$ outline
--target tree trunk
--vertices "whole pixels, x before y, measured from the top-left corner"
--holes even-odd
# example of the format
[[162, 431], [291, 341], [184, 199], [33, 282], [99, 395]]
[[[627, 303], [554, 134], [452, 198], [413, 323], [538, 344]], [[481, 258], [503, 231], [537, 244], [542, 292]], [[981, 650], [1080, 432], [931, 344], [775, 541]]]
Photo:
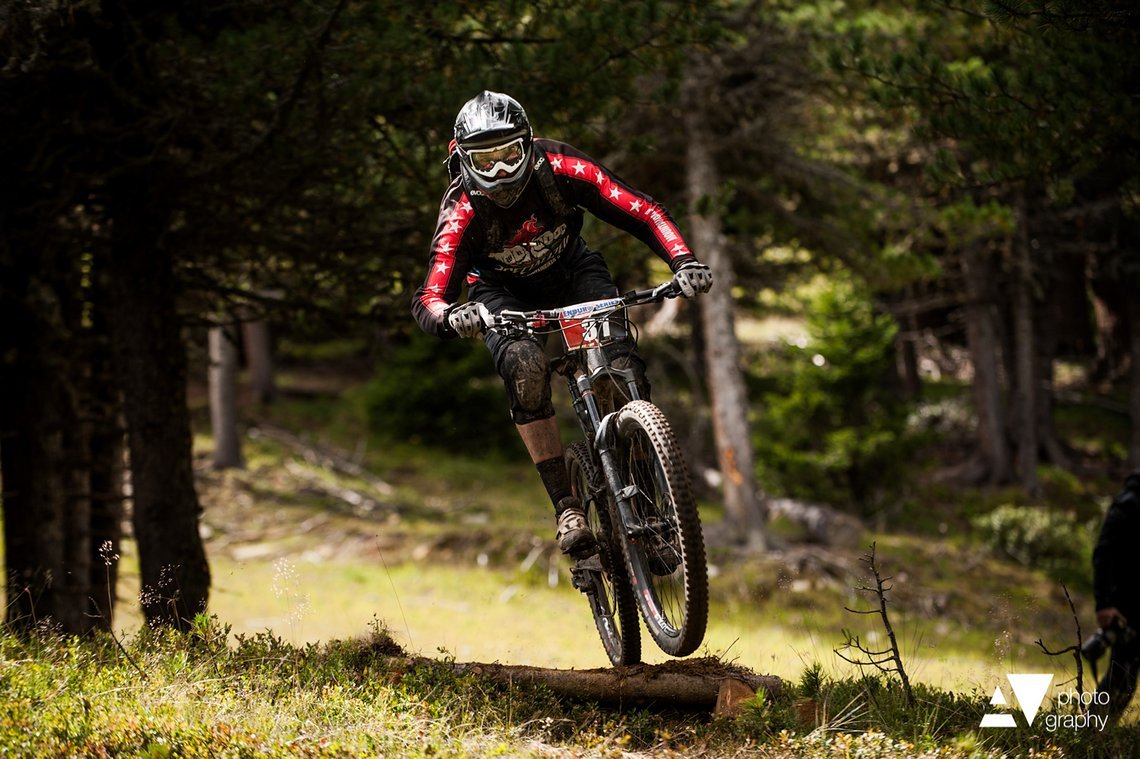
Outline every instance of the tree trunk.
[[208, 332], [209, 355], [208, 386], [212, 428], [215, 444], [213, 463], [214, 469], [240, 468], [244, 466], [242, 457], [238, 427], [236, 394], [237, 390], [238, 351], [234, 336], [234, 327], [214, 326]]
[[89, 413], [91, 417], [90, 458], [91, 513], [90, 532], [90, 615], [98, 628], [112, 630], [117, 593], [118, 570], [122, 536], [124, 460], [125, 447], [121, 400], [115, 379], [107, 315], [109, 299], [105, 256], [97, 256], [92, 279], [92, 327], [91, 332]]
[[153, 199], [163, 196], [143, 176], [125, 176], [114, 190], [111, 269], [113, 294], [110, 324], [117, 370], [123, 392], [128, 434], [133, 506], [133, 525], [139, 552], [142, 607], [147, 623], [182, 628], [207, 606], [210, 575], [198, 527], [201, 510], [194, 487], [192, 467], [192, 442], [186, 396], [186, 359], [175, 306], [177, 298], [171, 255], [159, 242], [166, 215]]
[[901, 366], [900, 375], [907, 399], [913, 401], [918, 400], [922, 391], [922, 383], [919, 368], [919, 358], [918, 343], [920, 334], [918, 314], [914, 304], [916, 299], [913, 285], [907, 285], [906, 290], [908, 310], [903, 320], [903, 329], [896, 340], [896, 346]]
[[748, 419], [749, 405], [741, 366], [740, 347], [735, 333], [732, 294], [734, 271], [724, 246], [719, 213], [715, 200], [721, 187], [711, 151], [712, 140], [699, 103], [699, 82], [691, 78], [687, 85], [690, 98], [686, 105], [684, 122], [687, 145], [687, 184], [691, 211], [689, 219], [691, 240], [694, 250], [712, 270], [715, 286], [698, 301], [701, 311], [714, 433], [722, 476], [726, 515], [739, 541], [761, 549], [766, 543], [766, 522], [764, 496], [755, 480], [752, 444]]
[[973, 366], [972, 386], [978, 422], [978, 441], [984, 477], [993, 483], [1009, 482], [1011, 472], [1010, 452], [1005, 436], [1006, 429], [999, 357], [998, 339], [994, 316], [994, 305], [989, 288], [994, 276], [993, 266], [984, 247], [974, 244], [966, 247], [962, 253], [962, 266], [966, 289], [965, 320], [968, 346]]
[[1017, 233], [1012, 243], [1014, 262], [1012, 276], [1013, 334], [1015, 377], [1011, 384], [1015, 388], [1013, 406], [1014, 437], [1017, 442], [1017, 468], [1022, 488], [1032, 496], [1040, 492], [1037, 474], [1038, 450], [1036, 395], [1037, 397], [1037, 373], [1035, 367], [1034, 301], [1033, 292], [1033, 268], [1029, 239], [1026, 203], [1022, 197], [1018, 203]]
[[[1130, 413], [1131, 419], [1131, 439], [1129, 451], [1129, 464], [1133, 469], [1140, 468], [1140, 298], [1134, 297], [1129, 300], [1129, 316], [1131, 355]], [[1134, 293], [1140, 292], [1140, 272], [1131, 276], [1134, 283]]]
[[244, 322], [242, 326], [249, 380], [254, 402], [259, 403], [270, 403], [277, 397], [270, 331], [268, 321], [263, 318], [252, 321]]
[[1122, 280], [1094, 252], [1088, 257], [1089, 289], [1092, 296], [1093, 312], [1096, 330], [1096, 361], [1092, 374], [1093, 382], [1111, 382], [1120, 378], [1122, 368], [1122, 361], [1127, 349], [1125, 335], [1128, 303], [1134, 300], [1135, 291], [1129, 291], [1127, 279]]
[[21, 350], [20, 361], [4, 368], [4, 397], [0, 401], [0, 469], [3, 475], [3, 513], [7, 591], [6, 624], [16, 630], [27, 631], [44, 619], [56, 616], [57, 588], [53, 581], [63, 570], [64, 541], [61, 522], [65, 503], [64, 484], [59, 469], [63, 453], [61, 431], [53, 421], [50, 377], [39, 371], [38, 362]]
[[1058, 435], [1055, 422], [1055, 367], [1060, 331], [1058, 311], [1050, 305], [1061, 301], [1061, 292], [1067, 283], [1059, 279], [1058, 268], [1050, 264], [1041, 271], [1041, 278], [1045, 281], [1044, 298], [1039, 300], [1034, 310], [1037, 382], [1036, 413], [1037, 432], [1040, 450], [1048, 462], [1063, 469], [1072, 470], [1074, 463], [1069, 451]]
[[21, 325], [19, 330], [9, 330], [3, 348], [4, 362], [0, 367], [0, 470], [3, 476], [3, 511], [7, 589], [6, 622], [16, 630], [27, 630], [48, 619], [66, 633], [77, 634], [91, 628], [86, 603], [89, 582], [87, 549], [89, 508], [84, 426], [79, 422], [77, 376], [81, 376], [73, 321], [78, 309], [71, 301], [73, 291], [67, 277], [70, 269], [48, 251], [24, 255], [5, 270], [4, 292], [0, 292], [0, 324]]

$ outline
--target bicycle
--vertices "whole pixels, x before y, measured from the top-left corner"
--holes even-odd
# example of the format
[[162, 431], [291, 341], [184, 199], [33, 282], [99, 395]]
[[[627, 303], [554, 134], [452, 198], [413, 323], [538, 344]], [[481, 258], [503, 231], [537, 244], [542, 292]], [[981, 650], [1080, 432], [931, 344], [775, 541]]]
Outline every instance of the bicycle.
[[579, 498], [598, 543], [597, 553], [576, 561], [571, 570], [574, 586], [587, 596], [597, 630], [610, 661], [615, 665], [635, 664], [642, 658], [638, 609], [653, 640], [667, 654], [680, 657], [693, 653], [703, 640], [708, 619], [708, 581], [704, 542], [688, 469], [667, 419], [658, 407], [640, 397], [634, 369], [616, 365], [606, 346], [631, 339], [627, 310], [681, 295], [674, 281], [653, 288], [551, 310], [503, 311], [493, 316], [490, 328], [515, 337], [560, 333], [566, 352], [552, 362], [552, 370], [564, 377], [584, 439], [569, 444], [565, 453], [574, 495]]

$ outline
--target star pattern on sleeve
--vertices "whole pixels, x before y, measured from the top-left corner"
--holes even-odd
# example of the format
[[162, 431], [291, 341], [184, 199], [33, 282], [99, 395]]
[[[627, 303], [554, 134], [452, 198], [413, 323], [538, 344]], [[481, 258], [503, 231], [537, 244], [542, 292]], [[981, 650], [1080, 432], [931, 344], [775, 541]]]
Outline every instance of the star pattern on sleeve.
[[580, 182], [588, 182], [596, 196], [608, 204], [614, 209], [644, 225], [656, 241], [658, 253], [668, 261], [682, 255], [691, 255], [675, 224], [661, 206], [615, 179], [605, 168], [586, 157], [563, 153], [548, 153], [551, 166], [558, 175]]
[[448, 305], [445, 298], [455, 272], [456, 260], [456, 252], [473, 216], [473, 207], [466, 195], [462, 195], [458, 202], [453, 205], [443, 220], [437, 232], [432, 251], [432, 264], [424, 288], [423, 305], [436, 315], [442, 315]]

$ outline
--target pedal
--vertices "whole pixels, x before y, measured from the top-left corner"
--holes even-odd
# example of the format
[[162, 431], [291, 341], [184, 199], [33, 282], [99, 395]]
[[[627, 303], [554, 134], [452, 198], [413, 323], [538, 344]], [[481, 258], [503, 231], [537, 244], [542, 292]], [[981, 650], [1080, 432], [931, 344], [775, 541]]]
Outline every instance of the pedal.
[[599, 554], [594, 555], [579, 561], [575, 566], [571, 568], [572, 582], [573, 587], [584, 593], [594, 592], [596, 588], [596, 575], [601, 575], [602, 567]]

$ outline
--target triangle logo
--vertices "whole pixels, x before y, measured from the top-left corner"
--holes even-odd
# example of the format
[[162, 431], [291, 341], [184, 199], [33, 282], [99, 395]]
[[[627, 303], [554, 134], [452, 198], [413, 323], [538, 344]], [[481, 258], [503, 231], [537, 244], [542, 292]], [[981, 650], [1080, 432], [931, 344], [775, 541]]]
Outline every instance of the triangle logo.
[[1024, 714], [1029, 725], [1032, 725], [1036, 715], [1052, 682], [1054, 674], [1006, 674], [1021, 709]]

